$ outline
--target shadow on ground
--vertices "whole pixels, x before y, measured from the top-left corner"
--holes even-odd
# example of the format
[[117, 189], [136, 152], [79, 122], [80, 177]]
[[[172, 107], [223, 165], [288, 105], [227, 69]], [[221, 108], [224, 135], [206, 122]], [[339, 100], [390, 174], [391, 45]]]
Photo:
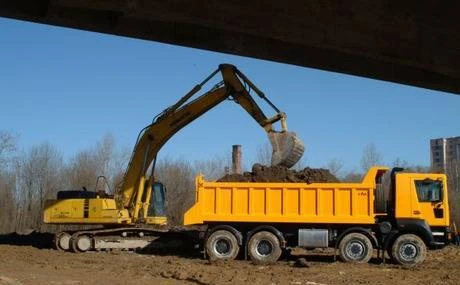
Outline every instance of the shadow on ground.
[[49, 249], [53, 248], [53, 240], [54, 234], [50, 233], [45, 233], [37, 232], [33, 231], [33, 232], [26, 234], [19, 234], [15, 232], [14, 233], [2, 234], [0, 236], [0, 244], [14, 245], [19, 246], [31, 246], [40, 249]]
[[142, 249], [136, 250], [137, 253], [144, 254], [153, 254], [163, 256], [170, 256], [172, 255], [187, 258], [191, 258], [202, 257], [203, 255], [199, 246], [200, 240], [200, 231], [192, 230], [183, 230], [176, 232], [172, 231], [163, 233], [159, 233], [159, 237], [150, 243], [147, 247]]

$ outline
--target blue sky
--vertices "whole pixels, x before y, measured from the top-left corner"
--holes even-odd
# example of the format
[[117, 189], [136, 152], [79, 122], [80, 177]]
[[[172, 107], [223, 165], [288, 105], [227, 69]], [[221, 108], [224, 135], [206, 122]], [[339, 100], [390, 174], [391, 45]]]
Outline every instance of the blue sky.
[[[19, 146], [24, 149], [43, 142], [53, 143], [67, 158], [80, 150], [93, 146], [105, 133], [111, 133], [119, 145], [132, 148], [139, 130], [150, 122], [154, 116], [186, 93], [222, 63], [232, 63], [245, 73], [281, 110], [287, 112], [289, 129], [296, 132], [307, 146], [304, 162], [311, 167], [324, 166], [331, 159], [343, 159], [345, 170], [359, 169], [359, 163], [364, 146], [373, 142], [388, 164], [398, 158], [406, 160], [412, 164], [429, 165], [429, 138], [460, 136], [460, 96], [408, 86], [278, 63], [121, 37], [16, 21], [0, 18], [0, 130], [9, 131], [19, 134]], [[247, 165], [253, 161], [257, 147], [267, 142], [265, 132], [235, 103], [226, 101], [191, 124], [170, 140], [160, 153], [160, 157], [165, 156], [196, 160], [224, 155], [231, 151], [231, 144], [241, 144]]]

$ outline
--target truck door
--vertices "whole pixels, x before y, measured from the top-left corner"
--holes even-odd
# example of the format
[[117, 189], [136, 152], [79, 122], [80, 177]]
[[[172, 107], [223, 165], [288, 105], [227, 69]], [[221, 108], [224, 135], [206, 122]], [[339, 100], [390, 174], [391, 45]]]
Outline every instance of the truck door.
[[444, 202], [444, 194], [443, 179], [438, 179], [426, 178], [420, 177], [422, 178], [414, 178], [411, 184], [415, 191], [411, 191], [416, 193], [417, 198], [419, 207], [415, 207], [413, 210], [413, 214], [424, 218], [431, 227], [436, 226], [444, 226], [448, 225], [448, 214], [446, 211], [447, 208]]

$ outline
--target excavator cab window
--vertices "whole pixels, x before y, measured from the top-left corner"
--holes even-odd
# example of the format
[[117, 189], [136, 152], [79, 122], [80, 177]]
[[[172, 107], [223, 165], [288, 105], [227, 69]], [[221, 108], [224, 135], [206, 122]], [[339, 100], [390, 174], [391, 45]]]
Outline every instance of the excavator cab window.
[[151, 199], [148, 211], [148, 216], [155, 217], [159, 217], [164, 216], [166, 215], [165, 202], [165, 197], [166, 189], [162, 183], [157, 183], [157, 182], [153, 184], [153, 192], [151, 196]]

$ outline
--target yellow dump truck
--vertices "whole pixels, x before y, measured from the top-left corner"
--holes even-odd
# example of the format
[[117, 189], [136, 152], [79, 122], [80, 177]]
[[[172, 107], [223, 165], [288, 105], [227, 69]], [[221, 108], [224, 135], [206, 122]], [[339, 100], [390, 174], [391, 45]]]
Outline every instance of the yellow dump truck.
[[383, 167], [372, 167], [361, 183], [311, 183], [208, 182], [200, 175], [196, 180], [196, 202], [184, 215], [184, 225], [207, 225], [208, 229], [205, 236], [203, 246], [208, 257], [212, 259], [233, 259], [240, 255], [249, 256], [254, 262], [262, 264], [277, 261], [283, 252], [291, 247], [316, 248], [334, 247], [343, 261], [361, 263], [369, 262], [375, 249], [388, 252], [389, 256], [397, 263], [405, 265], [414, 265], [424, 261], [426, 248], [434, 249], [445, 245], [449, 238], [449, 214], [446, 178], [444, 174], [408, 173], [396, 168], [391, 171], [389, 187], [384, 187], [383, 178], [389, 168]]

